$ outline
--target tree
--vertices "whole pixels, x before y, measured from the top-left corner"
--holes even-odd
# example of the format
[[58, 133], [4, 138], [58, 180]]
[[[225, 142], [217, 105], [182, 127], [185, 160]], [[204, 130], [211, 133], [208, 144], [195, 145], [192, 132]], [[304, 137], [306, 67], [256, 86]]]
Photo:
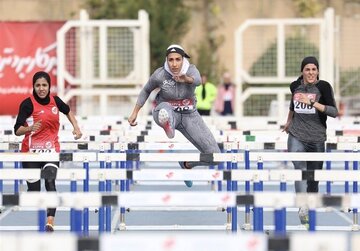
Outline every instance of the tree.
[[86, 0], [86, 6], [91, 18], [98, 19], [133, 19], [137, 18], [138, 10], [143, 9], [148, 12], [150, 21], [150, 37], [151, 67], [154, 70], [161, 65], [162, 65], [165, 57], [165, 50], [167, 46], [173, 43], [180, 43], [182, 36], [186, 33], [188, 23], [190, 16], [186, 6], [183, 0], [131, 0]]
[[322, 10], [323, 6], [318, 0], [293, 0], [293, 2], [297, 11], [299, 16], [302, 17], [313, 17], [319, 12]]

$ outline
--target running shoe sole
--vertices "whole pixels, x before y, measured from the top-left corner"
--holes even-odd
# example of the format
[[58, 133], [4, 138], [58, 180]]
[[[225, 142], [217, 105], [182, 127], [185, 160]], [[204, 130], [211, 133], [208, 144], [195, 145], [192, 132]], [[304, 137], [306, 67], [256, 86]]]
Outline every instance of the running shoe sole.
[[48, 232], [54, 232], [54, 228], [53, 225], [52, 225], [48, 223], [48, 224], [45, 225], [45, 231]]
[[164, 109], [160, 109], [158, 116], [158, 119], [160, 124], [163, 128], [168, 138], [174, 138], [174, 131], [171, 127], [170, 122], [170, 118], [168, 112]]

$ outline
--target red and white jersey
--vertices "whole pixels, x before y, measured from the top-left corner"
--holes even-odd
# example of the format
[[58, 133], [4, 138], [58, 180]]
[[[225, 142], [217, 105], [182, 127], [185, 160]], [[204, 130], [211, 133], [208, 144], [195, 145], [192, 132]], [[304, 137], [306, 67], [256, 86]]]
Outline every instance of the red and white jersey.
[[32, 132], [26, 133], [24, 138], [22, 142], [21, 152], [60, 152], [60, 148], [58, 140], [59, 124], [59, 110], [56, 104], [55, 100], [53, 96], [50, 97], [50, 102], [46, 105], [42, 105], [37, 102], [33, 96], [31, 96], [31, 101], [33, 105], [33, 113], [26, 120], [25, 126], [31, 126], [36, 122], [41, 120], [41, 128], [36, 132]]

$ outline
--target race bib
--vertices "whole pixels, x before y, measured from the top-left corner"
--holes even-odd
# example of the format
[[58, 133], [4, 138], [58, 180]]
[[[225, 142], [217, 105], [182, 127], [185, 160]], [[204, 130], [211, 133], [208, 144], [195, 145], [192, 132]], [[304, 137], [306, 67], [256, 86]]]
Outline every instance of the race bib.
[[56, 152], [54, 144], [53, 145], [50, 141], [42, 143], [38, 142], [37, 143], [33, 142], [30, 144], [30, 148], [29, 151], [33, 153], [54, 153]]
[[174, 111], [182, 112], [183, 111], [189, 111], [194, 109], [194, 105], [192, 100], [190, 99], [185, 99], [181, 100], [172, 100], [167, 102], [173, 107]]
[[[300, 95], [301, 94], [297, 93], [294, 96], [294, 101], [293, 99], [294, 105], [294, 111], [298, 113], [305, 114], [314, 114], [316, 113], [316, 109], [310, 105], [303, 103], [299, 101]], [[315, 94], [307, 93], [307, 97], [311, 100], [311, 99], [315, 100], [316, 99], [316, 95]]]
[[30, 152], [35, 153], [54, 153], [56, 152], [55, 149], [30, 149]]

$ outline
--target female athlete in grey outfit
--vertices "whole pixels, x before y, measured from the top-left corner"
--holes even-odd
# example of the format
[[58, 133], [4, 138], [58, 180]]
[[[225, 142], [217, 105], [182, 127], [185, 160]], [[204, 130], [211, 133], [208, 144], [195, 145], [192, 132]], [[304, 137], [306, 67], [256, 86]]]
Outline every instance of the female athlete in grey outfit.
[[[325, 152], [326, 130], [326, 124], [327, 116], [336, 117], [338, 113], [332, 88], [328, 82], [318, 79], [319, 69], [318, 60], [314, 57], [305, 57], [301, 64], [301, 69], [302, 75], [289, 86], [292, 94], [287, 122], [284, 129], [288, 134], [288, 152]], [[295, 169], [306, 170], [311, 170], [322, 169], [323, 161], [293, 161]], [[296, 192], [318, 192], [318, 181], [307, 181], [307, 188], [305, 181], [295, 181], [295, 188]], [[308, 225], [307, 208], [301, 208], [299, 214], [302, 224]]]
[[[140, 93], [133, 111], [128, 120], [129, 124], [133, 126], [137, 125], [136, 120], [139, 111], [148, 98], [151, 92], [157, 88], [161, 89], [156, 96], [156, 106], [153, 111], [153, 117], [156, 123], [164, 129], [169, 138], [175, 137], [175, 128], [179, 131], [202, 153], [219, 153], [220, 150], [214, 137], [209, 129], [196, 109], [196, 100], [194, 92], [196, 87], [201, 84], [201, 76], [195, 65], [189, 63], [188, 59], [189, 57], [181, 46], [177, 45], [171, 45], [167, 48], [166, 55], [166, 59], [164, 65], [156, 70], [152, 75]], [[195, 166], [217, 164], [208, 162], [181, 162], [180, 166], [185, 169], [190, 169]], [[184, 181], [188, 187], [192, 186], [192, 181]]]

